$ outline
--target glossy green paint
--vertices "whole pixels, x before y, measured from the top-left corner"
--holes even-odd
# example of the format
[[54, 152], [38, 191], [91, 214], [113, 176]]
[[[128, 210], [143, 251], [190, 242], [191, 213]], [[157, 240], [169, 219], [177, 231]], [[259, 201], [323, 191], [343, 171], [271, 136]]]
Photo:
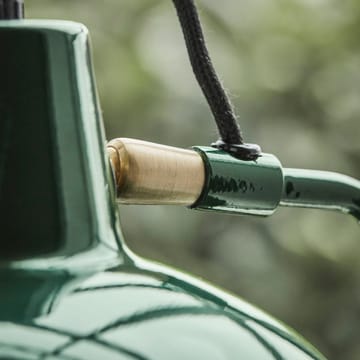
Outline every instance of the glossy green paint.
[[[0, 22], [0, 40], [4, 56], [0, 56], [0, 68], [5, 69], [0, 88], [1, 149], [0, 160], [0, 216], [2, 235], [8, 241], [1, 241], [0, 258], [4, 261], [14, 260], [11, 267], [52, 267], [74, 271], [79, 269], [98, 267], [102, 268], [120, 263], [121, 257], [116, 251], [120, 236], [115, 226], [116, 220], [108, 201], [112, 196], [108, 183], [109, 166], [105, 157], [105, 142], [90, 59], [87, 28], [79, 24], [59, 21], [12, 20]], [[41, 256], [41, 262], [33, 260]]]
[[[48, 281], [45, 290], [34, 286], [34, 293], [29, 292], [23, 287], [18, 286], [18, 292], [12, 294], [12, 298], [20, 301], [22, 294], [27, 296], [21, 305], [5, 308], [13, 312], [10, 315], [2, 311], [0, 315], [0, 357], [11, 359], [122, 359], [235, 359], [323, 359], [319, 353], [283, 325], [245, 302], [197, 280], [164, 267], [150, 264], [132, 256], [134, 263], [118, 267], [110, 272], [101, 272], [86, 278], [67, 278], [64, 273], [62, 281]], [[30, 316], [40, 297], [46, 298], [43, 315], [34, 317]], [[28, 280], [37, 274], [27, 273]], [[4, 299], [1, 299], [1, 309], [4, 310]], [[16, 314], [15, 309], [21, 309], [22, 314]], [[18, 276], [12, 275], [12, 279], [20, 280]], [[49, 272], [48, 280], [52, 279]]]
[[344, 175], [332, 172], [298, 169], [282, 168], [281, 164], [277, 158], [270, 154], [264, 154], [255, 161], [245, 161], [239, 160], [223, 151], [208, 147], [194, 147], [201, 155], [205, 164], [206, 182], [202, 194], [192, 208], [200, 210], [216, 211], [237, 214], [247, 214], [264, 216], [272, 215], [278, 206], [303, 207], [314, 208], [326, 210], [335, 210], [353, 215], [356, 219], [360, 221], [360, 181]]
[[281, 203], [281, 205], [286, 206], [305, 207], [329, 210], [335, 210], [350, 214], [360, 221], [360, 181], [344, 175], [332, 172], [297, 169], [284, 169], [284, 188]]
[[194, 149], [200, 153], [204, 161], [206, 176], [206, 182], [203, 192], [198, 200], [192, 207], [202, 210], [211, 210], [234, 213], [258, 215], [271, 215], [275, 210], [279, 204], [283, 186], [283, 181], [282, 168], [278, 159], [274, 156], [270, 154], [264, 154], [255, 161], [243, 161], [236, 158], [223, 151], [208, 147], [195, 147]]
[[[10, 70], [0, 85], [0, 135], [1, 197], [8, 202], [0, 201], [1, 215], [10, 220], [6, 212], [10, 207], [16, 219], [14, 227], [3, 221], [0, 242], [0, 358], [13, 359], [233, 359], [322, 359], [321, 355], [296, 334], [265, 314], [248, 304], [203, 282], [165, 267], [142, 260], [129, 251], [122, 240], [115, 201], [113, 180], [105, 156], [105, 145], [89, 54], [86, 29], [82, 25], [66, 22], [42, 21], [11, 21], [0, 23], [0, 40], [8, 46], [0, 64]], [[26, 234], [15, 227], [26, 226]], [[8, 247], [15, 240], [16, 246]]]

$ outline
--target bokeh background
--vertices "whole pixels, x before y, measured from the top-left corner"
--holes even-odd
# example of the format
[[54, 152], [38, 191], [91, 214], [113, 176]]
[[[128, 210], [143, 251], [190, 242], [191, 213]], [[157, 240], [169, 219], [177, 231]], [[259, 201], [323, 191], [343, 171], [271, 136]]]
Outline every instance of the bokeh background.
[[[264, 151], [276, 154], [285, 166], [338, 171], [360, 179], [360, 36], [360, 2], [356, 0], [197, 0], [210, 52], [222, 80], [231, 95], [247, 141], [261, 144]], [[339, 214], [309, 210], [279, 209], [275, 215], [266, 219], [204, 213], [177, 207], [128, 207], [121, 207], [123, 229], [129, 246], [140, 255], [183, 269], [237, 294], [269, 312], [299, 331], [331, 359], [360, 360], [360, 228], [352, 218]], [[88, 25], [92, 38], [94, 62], [107, 137], [133, 137], [186, 148], [196, 144], [207, 145], [217, 138], [217, 132], [207, 105], [192, 74], [179, 24], [171, 0], [27, 0], [27, 16], [35, 18], [55, 18], [79, 21]]]

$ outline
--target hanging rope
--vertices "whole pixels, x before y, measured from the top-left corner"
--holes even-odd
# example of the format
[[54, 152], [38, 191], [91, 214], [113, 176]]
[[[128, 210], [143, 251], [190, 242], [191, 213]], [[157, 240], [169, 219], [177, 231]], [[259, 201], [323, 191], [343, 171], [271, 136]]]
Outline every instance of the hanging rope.
[[25, 18], [24, 17], [24, 5], [23, 0], [0, 0], [0, 20], [19, 19]]
[[216, 73], [207, 49], [197, 10], [193, 0], [173, 0], [182, 29], [193, 71], [212, 112], [218, 128], [220, 136], [219, 140], [212, 144], [212, 146], [222, 149], [243, 160], [255, 160], [261, 155], [261, 150], [259, 146], [254, 144], [245, 144], [242, 135], [233, 107]]

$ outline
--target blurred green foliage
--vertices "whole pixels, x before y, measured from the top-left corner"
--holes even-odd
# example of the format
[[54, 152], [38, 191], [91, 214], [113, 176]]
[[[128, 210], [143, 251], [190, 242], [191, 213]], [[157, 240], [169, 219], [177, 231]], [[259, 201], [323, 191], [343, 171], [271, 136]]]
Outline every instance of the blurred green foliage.
[[[198, 3], [210, 51], [217, 69], [233, 100], [247, 141], [261, 144], [263, 150], [277, 155], [285, 166], [338, 171], [359, 178], [360, 174], [359, 120], [360, 116], [360, 2], [356, 0], [199, 0]], [[353, 219], [339, 214], [309, 210], [282, 209], [269, 219], [227, 216], [191, 211], [181, 207], [121, 207], [123, 229], [130, 247], [141, 255], [184, 269], [230, 290], [263, 308], [298, 330], [331, 359], [360, 359], [360, 275], [359, 228]], [[35, 18], [58, 18], [78, 21], [88, 25], [92, 38], [95, 68], [105, 124], [108, 137], [133, 137], [187, 148], [195, 144], [207, 145], [218, 137], [207, 105], [192, 74], [180, 28], [171, 1], [147, 0], [27, 0], [27, 16]]]

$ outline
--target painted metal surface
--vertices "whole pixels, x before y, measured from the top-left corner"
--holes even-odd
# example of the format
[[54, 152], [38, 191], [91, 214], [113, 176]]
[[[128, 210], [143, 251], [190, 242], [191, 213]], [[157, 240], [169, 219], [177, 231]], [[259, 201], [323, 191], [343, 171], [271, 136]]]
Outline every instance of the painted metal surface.
[[225, 212], [258, 215], [271, 215], [275, 210], [279, 204], [283, 186], [283, 181], [282, 168], [278, 159], [274, 156], [270, 154], [264, 154], [256, 161], [244, 161], [237, 159], [223, 151], [208, 147], [194, 147], [202, 156], [205, 164], [206, 174], [206, 182], [203, 192], [198, 200], [192, 207], [201, 210], [213, 210]]
[[[120, 267], [112, 272], [104, 272], [91, 276], [75, 279], [63, 274], [61, 281], [55, 281], [55, 275], [47, 273], [48, 280], [46, 288], [41, 291], [40, 286], [34, 286], [32, 292], [28, 290], [39, 280], [36, 274], [26, 273], [28, 286], [17, 286], [17, 290], [7, 300], [2, 296], [0, 300], [0, 357], [8, 359], [130, 359], [250, 359], [322, 359], [321, 355], [308, 344], [275, 320], [244, 302], [198, 281], [184, 276], [164, 267], [151, 268], [150, 264], [140, 261], [135, 264]], [[43, 296], [43, 314], [32, 317], [33, 309], [37, 305]], [[21, 276], [12, 274], [9, 279], [20, 281]]]
[[284, 206], [305, 207], [329, 210], [337, 210], [354, 216], [360, 222], [360, 181], [344, 175], [332, 172], [300, 169], [292, 169], [286, 168], [284, 171], [284, 188], [281, 203]]
[[282, 168], [278, 159], [270, 154], [264, 154], [256, 161], [241, 161], [222, 151], [208, 147], [193, 147], [201, 154], [205, 164], [206, 174], [205, 186], [197, 202], [191, 206], [195, 209], [254, 215], [272, 215], [278, 206], [300, 207], [339, 211], [354, 216], [359, 222], [360, 218], [360, 181], [345, 175], [332, 172], [301, 169]]
[[[6, 267], [9, 260], [19, 260], [11, 263], [12, 268], [34, 267], [41, 268], [56, 267], [70, 271], [107, 267], [121, 262], [121, 256], [116, 251], [120, 236], [115, 227], [116, 219], [108, 201], [113, 198], [108, 182], [109, 165], [105, 156], [105, 141], [92, 71], [87, 29], [80, 24], [62, 21], [13, 20], [0, 22], [0, 40], [4, 56], [0, 56], [0, 66], [3, 70], [0, 89], [0, 222], [3, 240], [0, 244], [0, 257]], [[41, 256], [42, 261], [34, 261]]]
[[[0, 85], [1, 149], [1, 216], [6, 216], [11, 197], [16, 201], [12, 210], [19, 226], [27, 226], [28, 233], [23, 235], [3, 221], [0, 242], [2, 258], [0, 265], [0, 358], [13, 359], [203, 359], [322, 359], [321, 355], [296, 334], [250, 305], [200, 281], [162, 266], [154, 265], [140, 259], [127, 249], [122, 239], [115, 202], [113, 179], [105, 158], [105, 146], [88, 49], [86, 28], [76, 23], [45, 21], [12, 21], [0, 23], [0, 37], [2, 44], [7, 43], [7, 50], [1, 64], [10, 70]], [[42, 234], [42, 228], [51, 220], [58, 232]], [[6, 246], [17, 241], [18, 251], [14, 248], [7, 252]], [[53, 197], [41, 200], [42, 189]], [[3, 201], [8, 192], [12, 192], [5, 205]], [[21, 141], [13, 133], [19, 132]], [[13, 159], [20, 161], [14, 166]]]

